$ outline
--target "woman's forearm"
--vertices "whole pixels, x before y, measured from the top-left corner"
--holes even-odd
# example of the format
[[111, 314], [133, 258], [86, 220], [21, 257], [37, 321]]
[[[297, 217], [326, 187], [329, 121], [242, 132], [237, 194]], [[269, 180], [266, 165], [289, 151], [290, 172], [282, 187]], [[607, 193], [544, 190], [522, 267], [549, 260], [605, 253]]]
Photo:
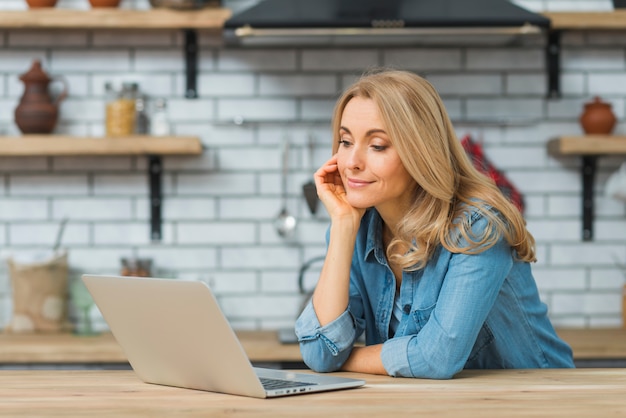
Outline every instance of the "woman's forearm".
[[341, 315], [347, 309], [349, 298], [349, 288], [351, 263], [357, 231], [352, 222], [332, 222], [330, 230], [329, 244], [324, 264], [313, 297], [313, 305], [321, 327], [331, 322]]
[[351, 372], [353, 372], [386, 375], [388, 374], [383, 365], [381, 357], [382, 344], [373, 345], [364, 347], [353, 347], [351, 354], [342, 367], [341, 370]]

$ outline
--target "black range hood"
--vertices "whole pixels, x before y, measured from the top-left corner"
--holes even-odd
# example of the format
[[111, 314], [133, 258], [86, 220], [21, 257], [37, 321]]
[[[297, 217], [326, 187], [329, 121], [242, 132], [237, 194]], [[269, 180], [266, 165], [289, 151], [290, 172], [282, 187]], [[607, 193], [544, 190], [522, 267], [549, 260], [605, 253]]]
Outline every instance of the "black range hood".
[[265, 0], [235, 15], [224, 23], [225, 42], [230, 43], [246, 44], [349, 43], [371, 43], [407, 41], [423, 35], [459, 35], [464, 36], [498, 34], [519, 35], [540, 33], [550, 28], [550, 20], [542, 15], [531, 12], [506, 0]]

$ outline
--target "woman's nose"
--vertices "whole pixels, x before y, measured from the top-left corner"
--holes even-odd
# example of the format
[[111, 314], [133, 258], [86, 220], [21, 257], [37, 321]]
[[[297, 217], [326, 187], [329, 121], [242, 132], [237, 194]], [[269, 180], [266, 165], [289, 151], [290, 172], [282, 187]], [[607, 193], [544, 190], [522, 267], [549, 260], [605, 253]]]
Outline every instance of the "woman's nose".
[[363, 169], [364, 161], [362, 153], [357, 147], [352, 147], [349, 151], [346, 160], [346, 167], [354, 170], [358, 170]]

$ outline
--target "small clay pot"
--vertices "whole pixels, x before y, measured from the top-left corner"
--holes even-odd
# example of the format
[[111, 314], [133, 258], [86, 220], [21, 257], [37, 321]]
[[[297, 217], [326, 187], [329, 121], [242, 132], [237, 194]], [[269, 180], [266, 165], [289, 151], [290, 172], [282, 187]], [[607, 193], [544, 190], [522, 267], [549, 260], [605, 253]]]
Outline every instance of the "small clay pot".
[[57, 2], [57, 0], [26, 0], [27, 5], [28, 4], [29, 8], [42, 8], [55, 7]]
[[596, 96], [593, 101], [584, 104], [584, 110], [579, 119], [581, 126], [586, 134], [592, 134], [607, 135], [612, 133], [616, 123], [616, 118], [609, 103], [603, 102], [600, 98]]
[[113, 8], [118, 7], [121, 1], [122, 0], [89, 0], [90, 3], [92, 8]]

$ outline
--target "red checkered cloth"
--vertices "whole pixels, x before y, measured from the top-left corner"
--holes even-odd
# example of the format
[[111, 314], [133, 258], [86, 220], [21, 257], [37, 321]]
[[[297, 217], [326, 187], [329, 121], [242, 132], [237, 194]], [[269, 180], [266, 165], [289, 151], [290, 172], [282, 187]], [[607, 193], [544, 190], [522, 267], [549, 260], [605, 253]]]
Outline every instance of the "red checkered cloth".
[[523, 196], [519, 191], [501, 171], [495, 167], [489, 159], [485, 156], [481, 145], [473, 141], [468, 134], [461, 139], [461, 144], [472, 161], [475, 168], [492, 179], [505, 196], [523, 213], [525, 208]]

